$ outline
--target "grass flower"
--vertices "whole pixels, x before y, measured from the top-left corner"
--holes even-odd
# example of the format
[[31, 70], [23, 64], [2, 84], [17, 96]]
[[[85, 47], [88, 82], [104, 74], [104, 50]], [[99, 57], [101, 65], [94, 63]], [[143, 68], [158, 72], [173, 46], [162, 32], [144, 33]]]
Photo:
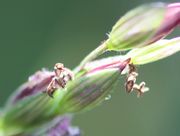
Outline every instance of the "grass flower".
[[[0, 136], [14, 136], [18, 135], [25, 136], [80, 136], [81, 134], [79, 128], [71, 126], [71, 119], [74, 114], [85, 111], [90, 110], [99, 105], [112, 93], [113, 89], [121, 75], [126, 75], [125, 84], [126, 93], [130, 93], [136, 91], [138, 97], [149, 90], [144, 81], [138, 84], [136, 82], [139, 73], [136, 71], [136, 65], [141, 65], [159, 60], [170, 56], [180, 51], [180, 39], [179, 37], [167, 40], [163, 38], [173, 30], [177, 26], [180, 24], [180, 3], [169, 4], [159, 3], [153, 3], [151, 4], [143, 5], [130, 11], [121, 18], [115, 25], [109, 35], [109, 38], [101, 45], [84, 58], [80, 64], [73, 70], [64, 67], [63, 63], [57, 63], [53, 71], [43, 69], [30, 76], [27, 82], [21, 85], [9, 98], [6, 105], [0, 110]], [[116, 51], [131, 50], [123, 55], [112, 56], [99, 59], [95, 59], [104, 52], [112, 50]]]
[[145, 46], [158, 40], [168, 35], [176, 26], [180, 24], [180, 7], [179, 3], [175, 4], [151, 3], [153, 4], [144, 5], [134, 9], [129, 12], [121, 18], [119, 20], [115, 25], [109, 35], [109, 40], [108, 49], [111, 50], [126, 50], [139, 47]]
[[87, 62], [91, 61], [96, 58], [103, 53], [107, 51], [112, 51], [110, 50], [118, 51], [129, 50], [135, 48], [140, 48], [151, 44], [165, 37], [173, 31], [176, 27], [180, 25], [180, 4], [178, 3], [174, 3], [168, 4], [162, 3], [158, 2], [160, 3], [154, 3], [142, 5], [128, 12], [118, 20], [116, 24], [113, 26], [112, 30], [109, 34], [109, 35], [108, 39], [104, 42], [97, 48], [84, 58], [80, 64], [76, 69], [76, 71], [78, 71], [82, 69]]

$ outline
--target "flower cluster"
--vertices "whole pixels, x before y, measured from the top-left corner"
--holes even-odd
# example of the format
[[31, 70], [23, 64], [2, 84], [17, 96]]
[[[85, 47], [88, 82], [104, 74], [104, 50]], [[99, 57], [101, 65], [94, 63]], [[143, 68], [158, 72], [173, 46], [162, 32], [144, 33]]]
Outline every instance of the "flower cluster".
[[[18, 135], [27, 136], [32, 135], [38, 136], [42, 135], [49, 136], [80, 136], [80, 129], [71, 126], [71, 116], [76, 113], [92, 109], [103, 102], [112, 91], [120, 76], [126, 74], [125, 87], [128, 94], [134, 90], [138, 92], [138, 96], [140, 96], [145, 92], [149, 90], [149, 88], [145, 87], [145, 82], [141, 82], [139, 85], [135, 82], [138, 75], [136, 68], [136, 65], [142, 65], [156, 61], [167, 57], [175, 53], [180, 51], [180, 37], [167, 40], [168, 39], [163, 39], [178, 26], [180, 25], [180, 3], [167, 4], [161, 3], [153, 3], [151, 4], [143, 5], [132, 10], [127, 13], [116, 22], [108, 36], [108, 39], [83, 59], [81, 63], [73, 70], [64, 67], [63, 64], [58, 63], [55, 67], [54, 71], [50, 71], [45, 69], [41, 70], [30, 76], [29, 80], [17, 89], [9, 98], [5, 107], [0, 112], [0, 136], [9, 136]], [[120, 55], [108, 57], [101, 59], [95, 59], [104, 52], [112, 50], [115, 51], [126, 51], [125, 55]]]

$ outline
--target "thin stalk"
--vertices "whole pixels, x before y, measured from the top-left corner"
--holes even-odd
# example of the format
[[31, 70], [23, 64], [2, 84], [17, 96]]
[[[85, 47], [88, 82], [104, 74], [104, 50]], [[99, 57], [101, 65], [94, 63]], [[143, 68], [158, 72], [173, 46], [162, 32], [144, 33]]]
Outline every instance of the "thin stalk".
[[0, 117], [0, 136], [4, 136], [3, 129], [3, 124], [2, 117]]
[[94, 50], [87, 55], [81, 62], [78, 67], [74, 70], [74, 73], [78, 73], [81, 69], [82, 70], [86, 63], [87, 63], [93, 60], [98, 57], [98, 56], [102, 54], [107, 50], [107, 46], [108, 40], [104, 42]]

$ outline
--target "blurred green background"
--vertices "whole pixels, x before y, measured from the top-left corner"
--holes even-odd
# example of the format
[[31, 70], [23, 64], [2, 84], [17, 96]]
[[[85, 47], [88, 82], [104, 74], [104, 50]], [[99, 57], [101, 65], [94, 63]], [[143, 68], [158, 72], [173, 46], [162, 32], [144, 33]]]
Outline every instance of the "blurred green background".
[[[127, 11], [141, 4], [151, 2], [152, 0], [96, 0], [17, 0], [5, 1], [1, 0], [0, 3], [0, 85], [0, 107], [4, 104], [9, 95], [20, 85], [27, 80], [28, 76], [32, 74], [43, 67], [51, 69], [56, 62], [63, 62], [67, 67], [72, 68], [76, 66], [84, 56], [100, 44], [100, 42], [107, 38], [106, 34], [110, 31], [117, 19]], [[113, 94], [111, 99], [105, 102], [104, 104], [93, 110], [82, 114], [76, 115], [74, 119], [74, 125], [78, 125], [82, 129], [85, 136], [171, 136], [180, 136], [180, 87], [179, 83], [180, 71], [180, 54], [178, 54], [158, 62], [139, 67], [139, 81], [144, 80], [146, 81], [151, 90], [139, 99], [133, 94], [126, 94], [123, 87], [123, 78], [119, 81], [119, 85]], [[170, 37], [177, 36], [180, 32], [178, 29]], [[166, 2], [174, 2], [170, 0]]]

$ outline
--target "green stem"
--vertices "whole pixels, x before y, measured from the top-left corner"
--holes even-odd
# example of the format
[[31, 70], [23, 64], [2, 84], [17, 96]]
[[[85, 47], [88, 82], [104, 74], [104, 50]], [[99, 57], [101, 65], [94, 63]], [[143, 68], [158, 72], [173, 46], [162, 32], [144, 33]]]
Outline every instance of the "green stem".
[[103, 53], [107, 50], [107, 46], [108, 40], [104, 42], [94, 50], [87, 55], [81, 62], [79, 66], [73, 71], [76, 73], [77, 73], [81, 70], [82, 70], [86, 63], [87, 63], [93, 60]]
[[4, 136], [3, 129], [3, 124], [2, 117], [0, 117], [0, 136]]

